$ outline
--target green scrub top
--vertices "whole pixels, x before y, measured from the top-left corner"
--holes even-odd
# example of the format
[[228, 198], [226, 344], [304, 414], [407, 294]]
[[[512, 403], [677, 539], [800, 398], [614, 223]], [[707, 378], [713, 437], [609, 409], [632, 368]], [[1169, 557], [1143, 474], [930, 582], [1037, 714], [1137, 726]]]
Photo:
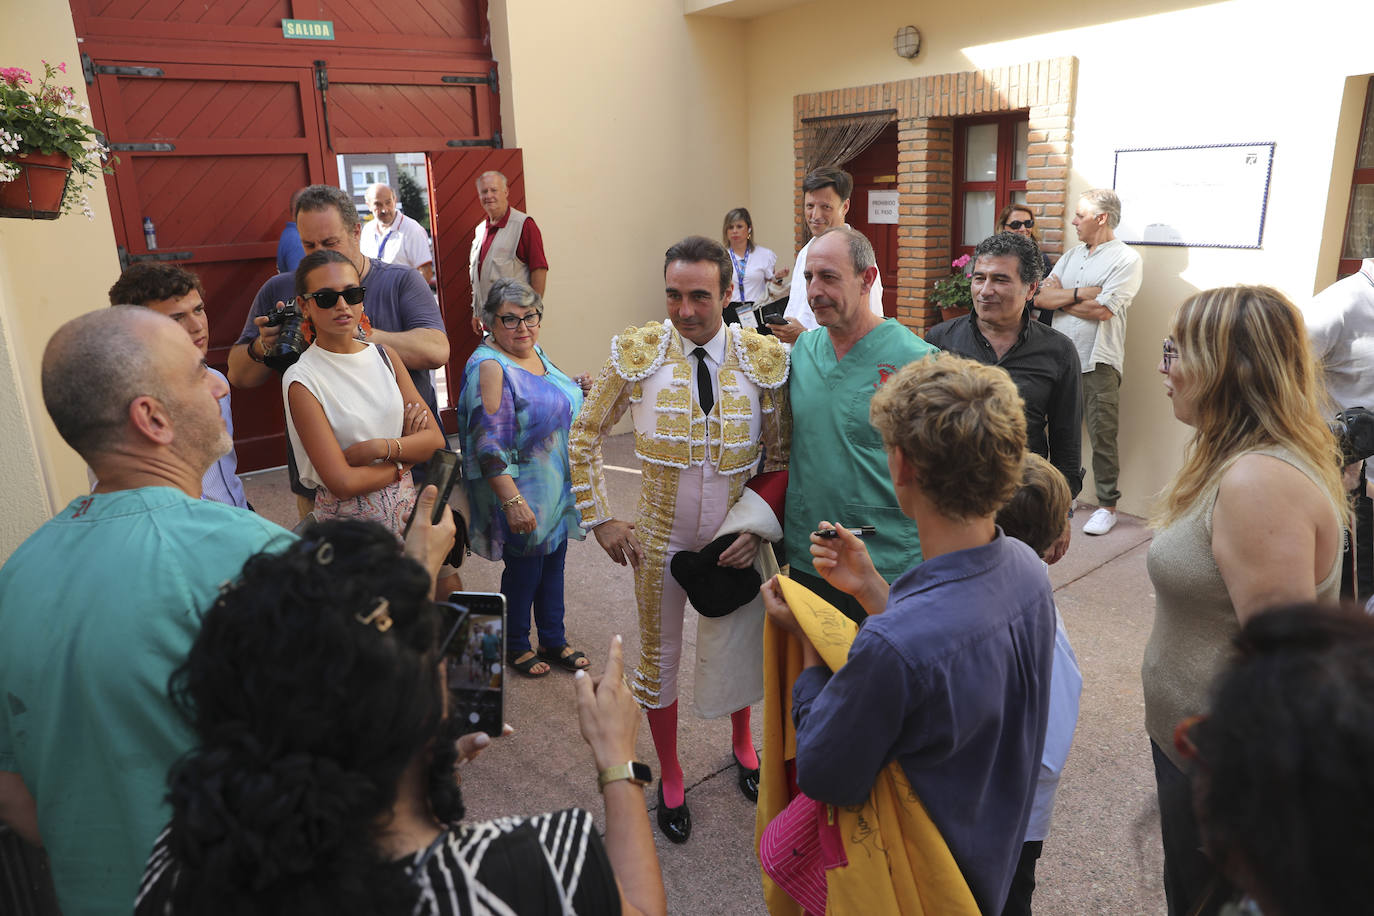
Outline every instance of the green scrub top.
[[837, 360], [828, 332], [823, 327], [801, 334], [793, 348], [789, 393], [794, 419], [784, 526], [787, 560], [793, 569], [816, 575], [811, 559], [809, 534], [821, 519], [849, 527], [874, 525], [877, 535], [864, 540], [877, 570], [889, 583], [922, 560], [916, 523], [900, 510], [890, 476], [881, 434], [869, 423], [869, 402], [880, 384], [907, 364], [938, 351], [895, 319], [887, 319], [862, 338], [841, 360]]

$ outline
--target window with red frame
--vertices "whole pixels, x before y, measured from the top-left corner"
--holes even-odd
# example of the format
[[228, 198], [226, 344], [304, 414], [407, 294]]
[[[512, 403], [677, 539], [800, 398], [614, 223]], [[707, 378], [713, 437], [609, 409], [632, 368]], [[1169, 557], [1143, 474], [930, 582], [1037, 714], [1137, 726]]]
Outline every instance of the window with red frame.
[[994, 231], [996, 218], [1002, 207], [1012, 202], [1025, 202], [1026, 196], [1028, 129], [1028, 112], [1022, 111], [1000, 116], [960, 119], [955, 122], [953, 207], [951, 259], [971, 253], [979, 242]]
[[1359, 271], [1362, 259], [1374, 256], [1374, 78], [1371, 78], [1367, 91], [1365, 109], [1354, 171], [1346, 229], [1338, 269], [1338, 276], [1346, 276]]

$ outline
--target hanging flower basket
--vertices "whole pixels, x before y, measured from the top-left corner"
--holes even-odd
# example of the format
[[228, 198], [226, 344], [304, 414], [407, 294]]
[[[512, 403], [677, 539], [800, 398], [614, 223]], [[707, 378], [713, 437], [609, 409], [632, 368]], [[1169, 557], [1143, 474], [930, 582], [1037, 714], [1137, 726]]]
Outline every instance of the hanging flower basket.
[[87, 109], [72, 87], [58, 84], [58, 78], [67, 71], [65, 62], [54, 65], [43, 60], [44, 73], [36, 83], [31, 73], [18, 67], [0, 67], [0, 218], [55, 219], [66, 213], [81, 212], [89, 219], [94, 217], [88, 198], [102, 174], [112, 174], [108, 147], [87, 118]]
[[63, 198], [65, 194], [72, 165], [71, 157], [63, 153], [34, 153], [3, 157], [0, 161], [19, 169], [16, 179], [0, 183], [0, 217], [54, 220], [61, 215]]

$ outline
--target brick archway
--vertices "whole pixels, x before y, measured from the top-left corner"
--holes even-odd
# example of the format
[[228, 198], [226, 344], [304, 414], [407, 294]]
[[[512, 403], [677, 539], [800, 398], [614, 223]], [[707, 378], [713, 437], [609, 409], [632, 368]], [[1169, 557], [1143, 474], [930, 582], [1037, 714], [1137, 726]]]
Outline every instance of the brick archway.
[[958, 118], [1028, 110], [1027, 202], [1037, 206], [1047, 223], [1041, 239], [1046, 252], [1059, 255], [1063, 248], [1062, 220], [1065, 212], [1077, 59], [1065, 57], [985, 70], [960, 72], [795, 96], [794, 104], [795, 195], [798, 202], [795, 229], [798, 247], [806, 240], [806, 227], [800, 213], [801, 183], [804, 176], [803, 119], [895, 110], [898, 129], [898, 183], [900, 207], [897, 319], [920, 333], [939, 321], [939, 311], [927, 300], [935, 282], [948, 275], [953, 206], [954, 128]]

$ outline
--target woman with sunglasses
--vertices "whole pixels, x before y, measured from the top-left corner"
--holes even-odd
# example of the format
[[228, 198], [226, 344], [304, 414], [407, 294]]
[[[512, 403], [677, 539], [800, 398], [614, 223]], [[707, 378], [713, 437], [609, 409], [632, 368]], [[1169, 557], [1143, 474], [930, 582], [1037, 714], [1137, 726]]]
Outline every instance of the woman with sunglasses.
[[316, 489], [315, 518], [353, 517], [376, 521], [400, 534], [416, 497], [408, 468], [427, 459], [446, 442], [395, 350], [358, 339], [359, 325], [365, 322], [362, 287], [356, 267], [345, 255], [325, 248], [303, 258], [296, 271], [297, 304], [314, 334], [312, 344], [282, 376], [287, 426], [302, 483]]
[[1178, 721], [1206, 711], [1209, 686], [1231, 656], [1233, 642], [1243, 623], [1274, 605], [1333, 601], [1338, 597], [1343, 529], [1349, 513], [1340, 478], [1340, 452], [1319, 406], [1325, 397], [1317, 379], [1302, 315], [1282, 294], [1270, 288], [1238, 286], [1200, 292], [1187, 299], [1176, 316], [1159, 367], [1176, 418], [1195, 429], [1182, 466], [1164, 492], [1150, 525], [1156, 529], [1148, 554], [1148, 571], [1156, 593], [1156, 613], [1142, 668], [1147, 730], [1155, 764], [1165, 857], [1165, 886], [1170, 914], [1215, 913], [1227, 896], [1210, 890], [1218, 876], [1201, 849], [1184, 762], [1171, 740]]
[[584, 674], [576, 685], [579, 723], [599, 769], [605, 807], [604, 843], [590, 813], [579, 809], [466, 824], [456, 765], [492, 741], [486, 734], [460, 735], [464, 721], [444, 686], [444, 647], [458, 634], [463, 609], [428, 601], [432, 578], [387, 531], [372, 523], [338, 519], [314, 525], [286, 552], [257, 554], [204, 616], [199, 635], [171, 683], [172, 696], [196, 734], [196, 744], [169, 776], [171, 820], [152, 850], [136, 902], [137, 916], [413, 916], [454, 916], [475, 913], [663, 913], [664, 895], [638, 769], [621, 776], [619, 766], [634, 760], [639, 711], [623, 682], [620, 639], [613, 639], [605, 675], [596, 689]]
[[[1012, 202], [999, 212], [996, 232], [1013, 232], [1031, 239], [1039, 247], [1041, 243], [1034, 215], [1026, 204]], [[1048, 277], [1052, 268], [1052, 262], [1049, 256], [1041, 251], [1043, 263], [1042, 278]]]
[[[507, 663], [526, 677], [543, 677], [554, 663], [572, 672], [588, 667], [588, 657], [568, 645], [564, 628], [564, 571], [568, 537], [585, 538], [572, 494], [568, 454], [568, 433], [591, 381], [586, 375], [573, 380], [555, 366], [538, 345], [544, 302], [526, 283], [506, 278], [494, 283], [483, 306], [482, 319], [490, 333], [467, 362], [458, 411], [464, 451], [464, 476], [471, 507], [469, 530], [471, 550], [489, 559], [504, 561], [501, 590], [508, 600]], [[533, 650], [529, 636], [531, 609], [538, 633], [538, 651]]]

